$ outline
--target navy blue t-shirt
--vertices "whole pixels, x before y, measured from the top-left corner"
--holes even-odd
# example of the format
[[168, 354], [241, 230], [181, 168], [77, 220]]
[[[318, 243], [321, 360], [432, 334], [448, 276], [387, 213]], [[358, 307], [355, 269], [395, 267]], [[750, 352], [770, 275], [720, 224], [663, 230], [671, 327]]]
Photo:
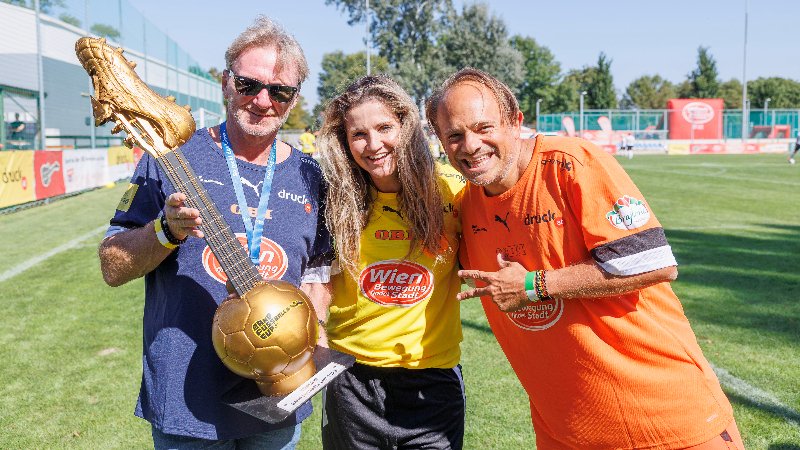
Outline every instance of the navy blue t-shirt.
[[[143, 324], [143, 375], [136, 415], [149, 421], [164, 433], [212, 439], [230, 439], [297, 424], [311, 414], [309, 401], [281, 424], [268, 424], [222, 403], [221, 396], [243, 379], [225, 367], [213, 349], [211, 338], [212, 319], [218, 305], [226, 296], [225, 277], [204, 239], [190, 238], [145, 277], [145, 300]], [[297, 286], [302, 282], [325, 282], [329, 280], [331, 257], [331, 238], [324, 224], [321, 202], [324, 198], [322, 173], [316, 161], [293, 148], [290, 157], [276, 166], [261, 245], [261, 263], [258, 269], [269, 278], [283, 279]], [[223, 152], [212, 139], [207, 129], [201, 129], [180, 149], [226, 222], [241, 241], [246, 241], [245, 230]], [[154, 219], [164, 207], [166, 197], [176, 191], [154, 159], [145, 154], [134, 172], [129, 190], [111, 222], [108, 234], [145, 225]], [[249, 209], [255, 214], [264, 178], [265, 167], [236, 159]]]

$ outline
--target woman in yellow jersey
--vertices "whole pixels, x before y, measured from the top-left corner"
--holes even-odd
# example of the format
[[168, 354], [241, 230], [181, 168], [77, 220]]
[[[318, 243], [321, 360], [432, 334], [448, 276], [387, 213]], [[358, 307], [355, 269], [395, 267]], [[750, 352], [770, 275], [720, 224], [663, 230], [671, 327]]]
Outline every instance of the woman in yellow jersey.
[[325, 449], [426, 448], [462, 448], [465, 400], [459, 363], [461, 335], [459, 305], [455, 297], [461, 287], [457, 272], [456, 254], [460, 226], [454, 196], [463, 186], [462, 178], [436, 164], [428, 148], [415, 103], [397, 83], [387, 76], [365, 76], [351, 85], [326, 108], [318, 144], [322, 157], [323, 170], [329, 184], [325, 219], [336, 244], [337, 260], [332, 278], [332, 300], [326, 325], [329, 347], [355, 356], [356, 364], [327, 386], [324, 402], [322, 436]]

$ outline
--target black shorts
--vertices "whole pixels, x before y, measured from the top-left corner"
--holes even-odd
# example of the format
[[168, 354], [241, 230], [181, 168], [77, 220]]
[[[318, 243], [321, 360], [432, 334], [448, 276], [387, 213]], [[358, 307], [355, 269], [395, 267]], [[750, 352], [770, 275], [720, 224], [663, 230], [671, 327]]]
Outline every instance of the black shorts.
[[326, 387], [323, 398], [322, 436], [323, 448], [327, 450], [390, 449], [461, 449], [463, 445], [465, 406], [464, 386], [460, 366], [450, 369], [425, 369], [381, 368], [355, 364]]

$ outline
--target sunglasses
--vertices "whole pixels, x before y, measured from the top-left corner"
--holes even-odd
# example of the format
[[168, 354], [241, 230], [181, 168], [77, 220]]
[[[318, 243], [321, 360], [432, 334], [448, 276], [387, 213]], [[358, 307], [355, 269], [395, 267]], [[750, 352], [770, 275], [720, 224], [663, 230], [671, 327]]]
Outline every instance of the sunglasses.
[[288, 103], [293, 99], [298, 90], [298, 87], [278, 84], [267, 84], [251, 78], [236, 75], [232, 70], [228, 69], [229, 74], [233, 77], [235, 90], [240, 94], [247, 96], [257, 96], [263, 89], [267, 89], [269, 97], [280, 103]]

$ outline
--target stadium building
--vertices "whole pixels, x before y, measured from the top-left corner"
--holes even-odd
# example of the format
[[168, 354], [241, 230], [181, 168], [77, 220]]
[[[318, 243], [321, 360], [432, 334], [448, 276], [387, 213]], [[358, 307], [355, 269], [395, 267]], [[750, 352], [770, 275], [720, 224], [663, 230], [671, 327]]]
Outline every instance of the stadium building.
[[[189, 105], [198, 127], [216, 125], [223, 117], [223, 102], [220, 83], [206, 71], [171, 39], [152, 24], [126, 1], [87, 0], [41, 1], [42, 9], [38, 13], [34, 8], [34, 0], [1, 0], [0, 5], [0, 116], [5, 121], [0, 131], [0, 144], [3, 150], [102, 148], [121, 145], [121, 137], [111, 134], [111, 123], [99, 128], [94, 128], [89, 96], [92, 87], [88, 76], [76, 58], [74, 44], [81, 36], [104, 36], [112, 45], [124, 47], [126, 57], [137, 64], [136, 72], [153, 90], [163, 96], [174, 96], [178, 105]], [[43, 146], [40, 131], [44, 123], [46, 140]]]

